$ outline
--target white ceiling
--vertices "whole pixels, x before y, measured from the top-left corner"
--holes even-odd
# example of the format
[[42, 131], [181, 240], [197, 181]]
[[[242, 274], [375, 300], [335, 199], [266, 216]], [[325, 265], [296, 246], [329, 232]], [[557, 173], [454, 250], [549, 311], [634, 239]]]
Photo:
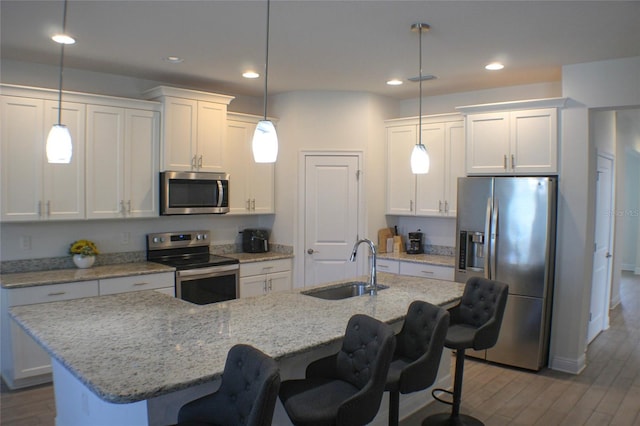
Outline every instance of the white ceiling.
[[[640, 1], [391, 1], [273, 0], [271, 4], [271, 30], [269, 84], [269, 94], [300, 90], [336, 90], [365, 91], [402, 99], [416, 97], [418, 84], [408, 82], [396, 88], [384, 84], [390, 78], [406, 79], [418, 75], [418, 34], [409, 30], [412, 23], [425, 22], [431, 25], [431, 31], [423, 35], [423, 73], [437, 75], [437, 79], [423, 83], [426, 96], [520, 84], [559, 81], [562, 65], [640, 55]], [[67, 29], [79, 42], [65, 49], [65, 66], [125, 75], [230, 94], [262, 95], [264, 80], [245, 80], [240, 73], [248, 68], [263, 71], [265, 47], [266, 1], [232, 0], [171, 1], [69, 0]], [[62, 27], [63, 1], [2, 0], [0, 4], [1, 24], [0, 31], [2, 59], [8, 59], [58, 65], [60, 48], [48, 38]], [[507, 68], [497, 72], [484, 71], [484, 64], [496, 60], [504, 62]], [[162, 59], [170, 55], [184, 58], [184, 62], [175, 66]]]

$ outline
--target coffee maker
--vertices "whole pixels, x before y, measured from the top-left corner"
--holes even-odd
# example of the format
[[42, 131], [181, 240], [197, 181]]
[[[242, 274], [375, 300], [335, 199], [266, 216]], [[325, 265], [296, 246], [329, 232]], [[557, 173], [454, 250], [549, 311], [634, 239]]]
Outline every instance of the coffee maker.
[[407, 254], [420, 254], [424, 252], [423, 243], [423, 234], [419, 228], [417, 232], [408, 232], [408, 243]]

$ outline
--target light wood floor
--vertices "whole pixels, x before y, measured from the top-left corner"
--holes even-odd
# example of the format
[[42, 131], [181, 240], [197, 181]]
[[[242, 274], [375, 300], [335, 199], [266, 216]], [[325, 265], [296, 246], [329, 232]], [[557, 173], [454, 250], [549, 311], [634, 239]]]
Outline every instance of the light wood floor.
[[[473, 415], [489, 425], [595, 425], [640, 425], [640, 277], [624, 272], [621, 287], [622, 304], [611, 312], [611, 326], [589, 345], [587, 357], [589, 366], [578, 376], [556, 372], [548, 369], [535, 373], [502, 367], [468, 359], [465, 364], [462, 413]], [[53, 426], [55, 414], [52, 386], [47, 385], [20, 391], [8, 391], [3, 385], [0, 397], [0, 425], [5, 426]], [[401, 426], [416, 426], [421, 424], [421, 419], [431, 414], [448, 411], [450, 406], [434, 403], [403, 421]]]

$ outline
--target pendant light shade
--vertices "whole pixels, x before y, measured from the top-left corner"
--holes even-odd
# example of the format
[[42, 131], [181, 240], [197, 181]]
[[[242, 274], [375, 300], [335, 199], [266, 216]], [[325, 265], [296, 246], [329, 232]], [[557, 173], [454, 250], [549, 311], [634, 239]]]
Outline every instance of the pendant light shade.
[[[61, 106], [62, 94], [64, 54], [64, 48], [65, 44], [73, 44], [64, 38], [63, 41], [58, 41], [61, 45], [59, 77], [58, 106], [58, 117], [57, 124], [53, 125], [48, 135], [46, 143], [46, 151], [48, 163], [61, 164], [70, 164], [72, 156], [72, 139], [68, 128], [61, 123], [62, 105]], [[67, 0], [64, 1], [63, 22], [63, 34], [66, 34]]]
[[252, 143], [252, 149], [255, 163], [275, 163], [277, 158], [278, 150], [278, 139], [274, 124], [267, 118], [268, 73], [269, 55], [269, 34], [270, 0], [267, 0], [266, 45], [264, 91], [264, 116], [263, 120], [259, 121], [254, 132]]
[[417, 174], [426, 174], [429, 172], [430, 164], [430, 160], [428, 152], [425, 145], [422, 142], [422, 83], [423, 79], [422, 66], [422, 32], [430, 29], [430, 25], [423, 23], [412, 24], [411, 30], [419, 32], [419, 103], [419, 115], [418, 138], [418, 142], [414, 147], [411, 156], [411, 165], [412, 173]]
[[412, 173], [417, 174], [425, 174], [429, 173], [430, 165], [430, 159], [427, 151], [425, 145], [419, 143], [414, 146], [411, 156], [411, 165]]
[[276, 161], [278, 152], [278, 141], [276, 131], [273, 123], [268, 120], [260, 120], [257, 125], [254, 133], [252, 145], [254, 160], [257, 163], [273, 163]]
[[68, 128], [62, 124], [54, 124], [52, 127], [48, 135], [46, 143], [46, 151], [48, 163], [65, 164], [69, 164], [72, 156], [72, 139]]

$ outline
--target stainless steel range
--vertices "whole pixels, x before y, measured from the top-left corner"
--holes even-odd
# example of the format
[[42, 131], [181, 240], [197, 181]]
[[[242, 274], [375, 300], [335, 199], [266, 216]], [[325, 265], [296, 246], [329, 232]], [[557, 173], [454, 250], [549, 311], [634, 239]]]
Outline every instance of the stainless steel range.
[[147, 260], [171, 266], [176, 268], [175, 284], [177, 297], [190, 302], [201, 305], [234, 299], [238, 297], [239, 260], [233, 258], [210, 254], [209, 250], [210, 236], [210, 231], [189, 231], [185, 232], [147, 234]]

